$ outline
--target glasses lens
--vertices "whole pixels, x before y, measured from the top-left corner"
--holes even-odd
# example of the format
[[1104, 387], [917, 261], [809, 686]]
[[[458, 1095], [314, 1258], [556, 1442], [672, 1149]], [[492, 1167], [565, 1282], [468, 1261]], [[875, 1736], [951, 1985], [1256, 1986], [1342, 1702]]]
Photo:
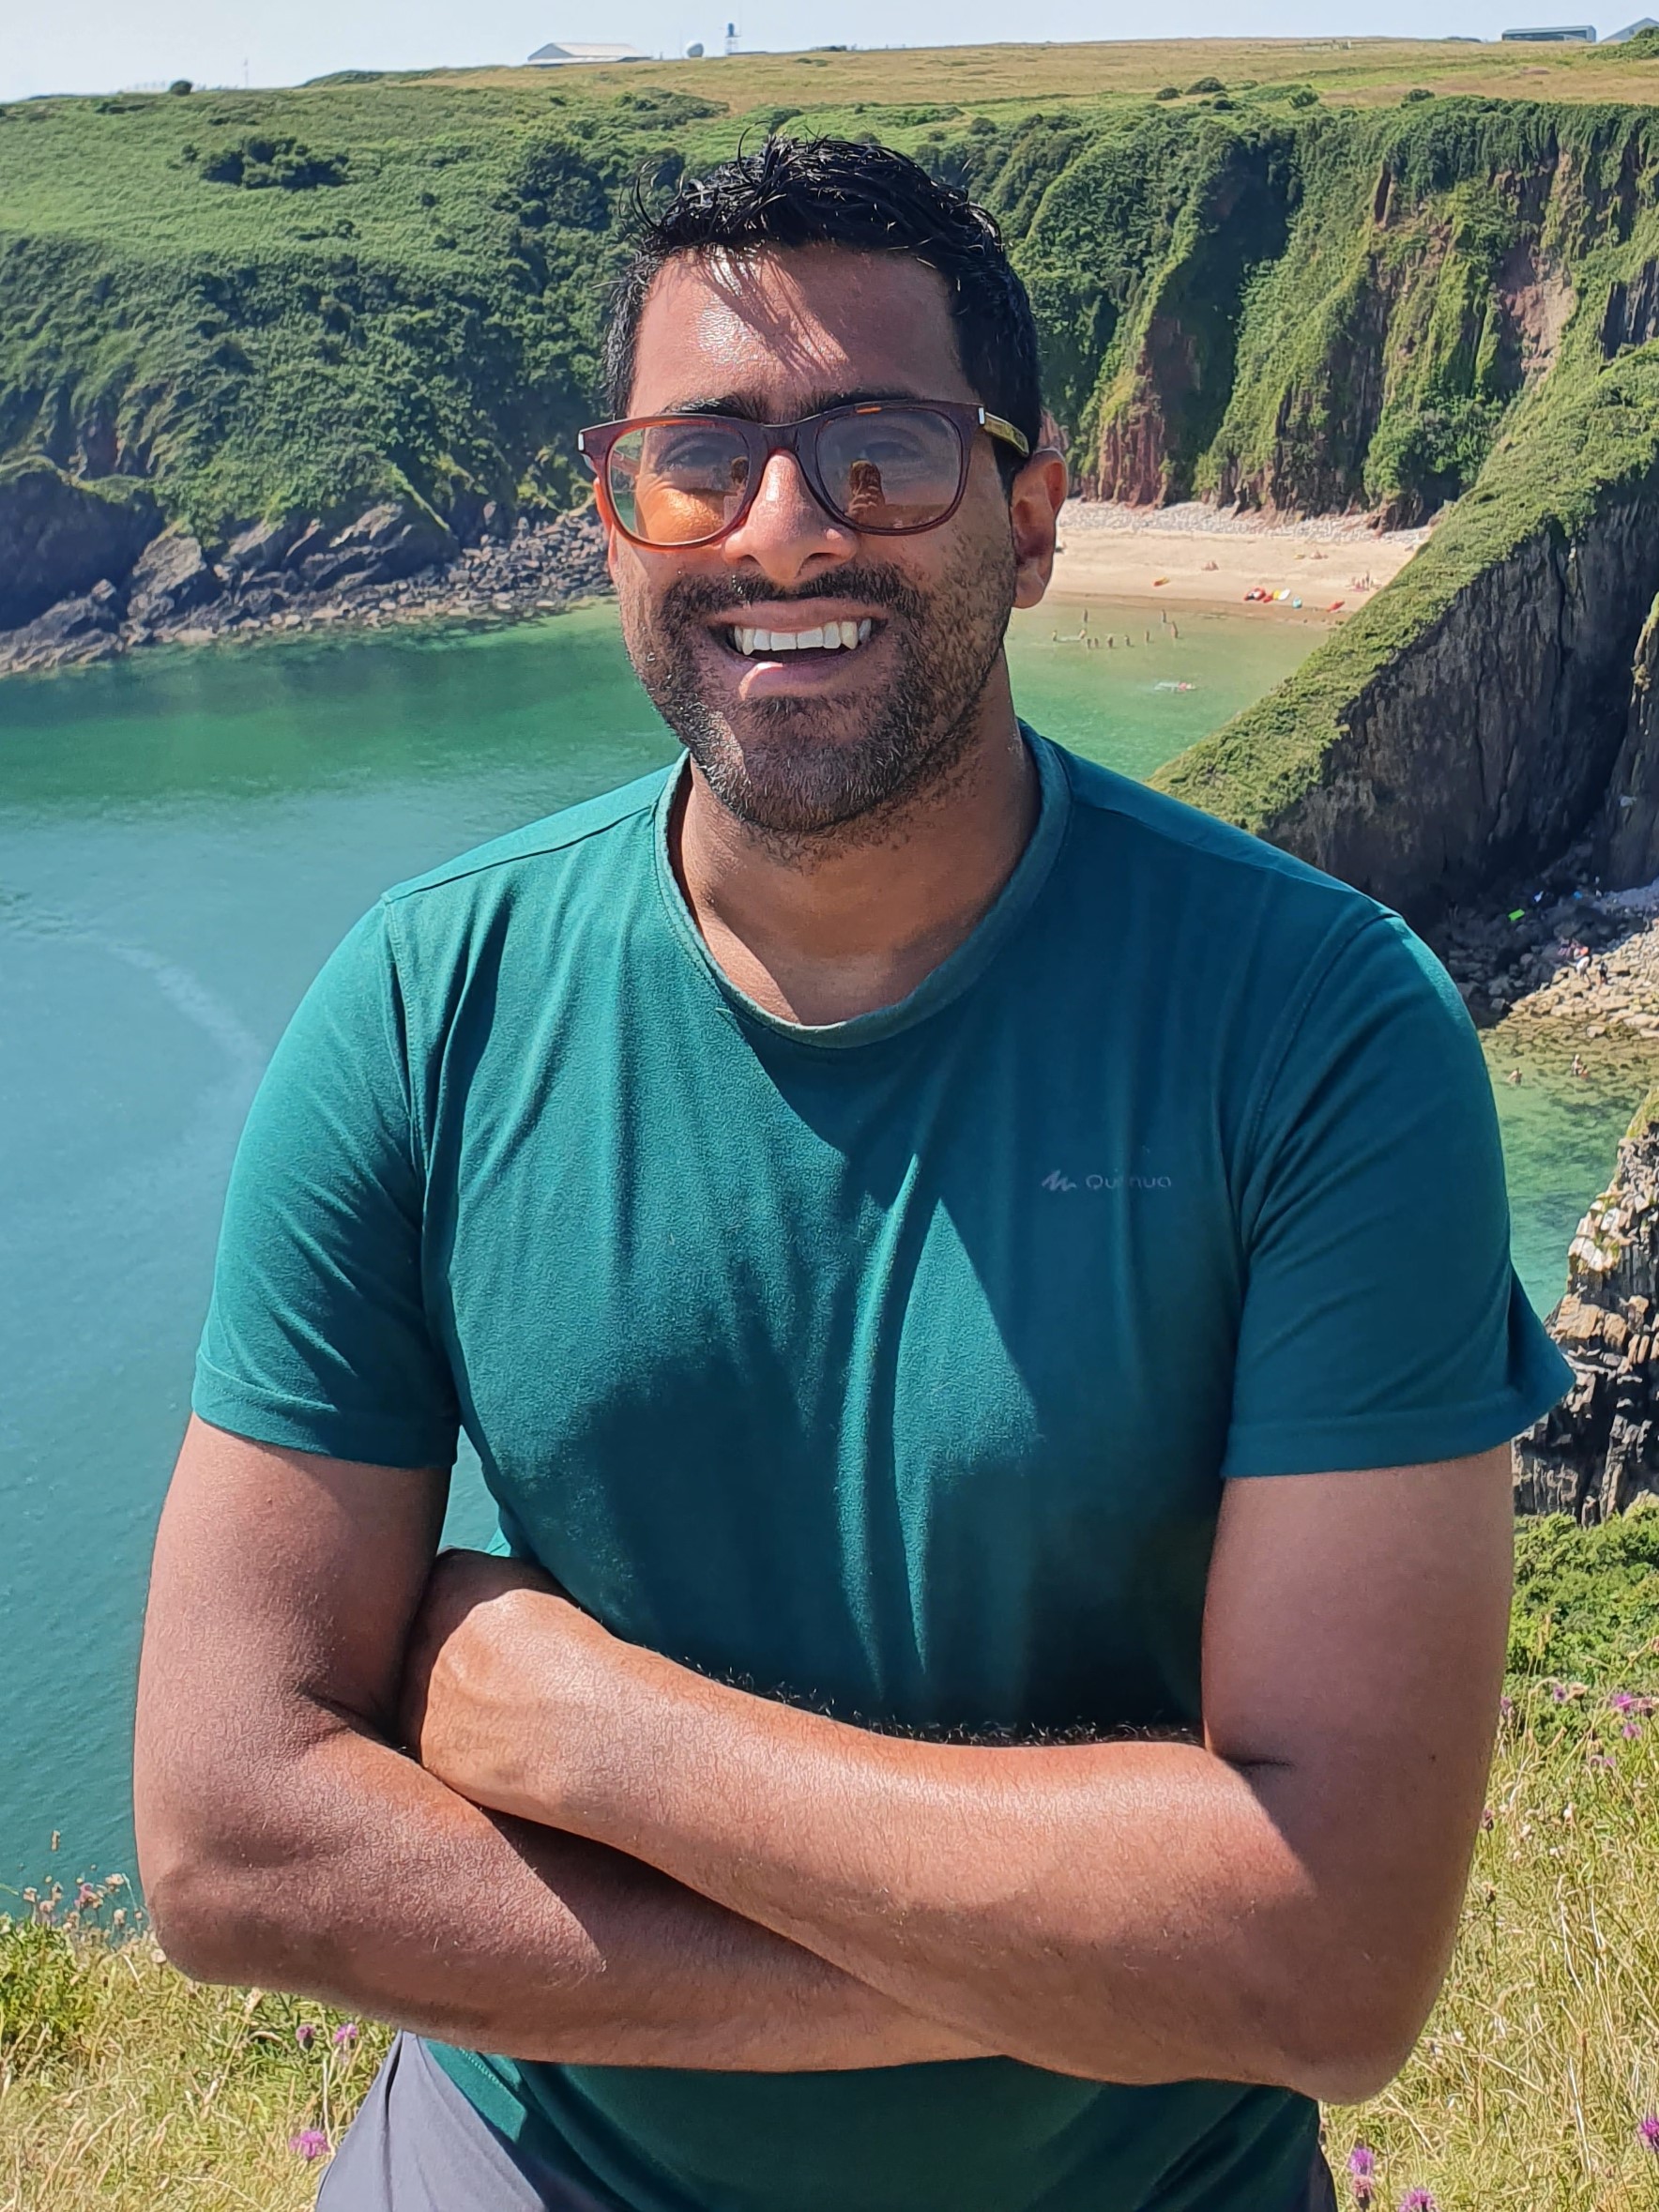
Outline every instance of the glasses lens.
[[880, 532], [918, 528], [937, 521], [953, 504], [961, 488], [964, 447], [951, 420], [922, 408], [883, 407], [831, 419], [820, 431], [816, 456], [825, 489], [844, 517], [855, 526]]
[[650, 425], [623, 433], [611, 448], [606, 483], [622, 528], [641, 540], [656, 545], [686, 544], [715, 535], [734, 519], [746, 494], [750, 470], [749, 451], [741, 435], [714, 420]]

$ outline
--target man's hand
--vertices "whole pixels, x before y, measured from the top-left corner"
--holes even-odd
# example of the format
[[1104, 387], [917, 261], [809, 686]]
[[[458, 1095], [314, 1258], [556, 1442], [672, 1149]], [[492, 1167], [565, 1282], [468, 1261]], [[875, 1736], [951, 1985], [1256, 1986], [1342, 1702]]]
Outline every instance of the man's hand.
[[[550, 1623], [570, 1615], [573, 1631], [583, 1622], [598, 1635], [604, 1634], [565, 1598], [557, 1584], [530, 1562], [452, 1548], [435, 1559], [409, 1630], [399, 1698], [401, 1740], [429, 1772], [475, 1802], [494, 1802], [491, 1792], [500, 1792], [523, 1738], [523, 1675], [514, 1663], [528, 1632], [534, 1634], [539, 1667], [552, 1663]], [[522, 1601], [526, 1594], [554, 1600], [554, 1607], [525, 1608]]]
[[[1441, 1465], [1235, 1482], [1226, 1488], [1210, 1579], [1204, 1649], [1205, 1741], [986, 1748], [883, 1736], [736, 1690], [612, 1637], [540, 1579], [494, 1563], [454, 1565], [434, 1594], [423, 1757], [476, 1802], [610, 1845], [804, 1947], [903, 2004], [1026, 2062], [1094, 2079], [1154, 2082], [1198, 2077], [1279, 2083], [1342, 2102], [1375, 2093], [1402, 2063], [1439, 1985], [1454, 1937], [1495, 1728], [1510, 1582], [1510, 1455], [1505, 1449]], [[1377, 1819], [1387, 1803], [1410, 1803], [1410, 1821]]]

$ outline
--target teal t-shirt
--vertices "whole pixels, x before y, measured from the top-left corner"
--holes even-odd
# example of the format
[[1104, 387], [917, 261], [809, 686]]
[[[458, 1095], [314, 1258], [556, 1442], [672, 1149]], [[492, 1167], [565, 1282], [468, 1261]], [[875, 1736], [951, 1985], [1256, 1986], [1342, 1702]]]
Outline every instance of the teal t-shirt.
[[[1042, 776], [1040, 817], [1024, 857], [977, 931], [899, 1005], [823, 1029], [777, 1022], [724, 981], [687, 913], [666, 853], [672, 770], [539, 823], [388, 893], [331, 958], [292, 1021], [253, 1106], [233, 1175], [193, 1405], [208, 1423], [271, 1443], [389, 1466], [449, 1465], [462, 1424], [477, 1447], [506, 1533], [614, 1632], [693, 1666], [866, 1723], [974, 1733], [1199, 1724], [1202, 1599], [1223, 1482], [1446, 1458], [1499, 1444], [1541, 1414], [1571, 1381], [1514, 1279], [1496, 1116], [1479, 1044], [1450, 981], [1395, 915], [1271, 847], [1027, 735]], [[497, 2127], [531, 2139], [599, 2203], [634, 2212], [1288, 2212], [1306, 2186], [1317, 2111], [1292, 2092], [1226, 2082], [1099, 2086], [1002, 2059], [806, 2076], [530, 2065], [438, 2049], [437, 2056]]]

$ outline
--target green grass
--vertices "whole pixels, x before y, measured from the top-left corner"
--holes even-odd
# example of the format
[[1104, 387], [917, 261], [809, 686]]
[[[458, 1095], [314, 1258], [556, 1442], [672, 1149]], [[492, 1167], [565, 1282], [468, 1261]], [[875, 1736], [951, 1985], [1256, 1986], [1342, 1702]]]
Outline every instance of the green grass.
[[[378, 496], [412, 496], [447, 513], [463, 496], [560, 505], [580, 490], [571, 435], [595, 404], [599, 314], [636, 180], [667, 182], [776, 129], [879, 135], [982, 195], [1006, 225], [1038, 308], [1053, 399], [1087, 483], [1117, 434], [1149, 414], [1164, 426], [1165, 491], [1239, 491], [1304, 505], [1433, 501], [1472, 481], [1521, 385], [1495, 302], [1501, 266], [1530, 221], [1510, 203], [1559, 160], [1566, 174], [1542, 241], [1574, 272], [1599, 239], [1574, 213], [1629, 158], [1651, 202], [1646, 110], [1606, 100], [1659, 89], [1659, 63], [1596, 71], [1578, 55], [1387, 41], [1290, 41], [770, 56], [623, 69], [358, 77], [282, 91], [49, 99], [0, 105], [0, 456], [40, 450], [79, 475], [146, 474], [168, 508], [210, 540], [255, 515], [344, 511]], [[1382, 301], [1387, 396], [1379, 419], [1348, 404], [1345, 364]], [[1549, 88], [1552, 106], [1469, 97], [1473, 85]], [[1380, 226], [1373, 206], [1379, 164], [1395, 175], [1393, 206]], [[1164, 84], [1227, 87], [1153, 99]]]
[[489, 498], [536, 511], [583, 496], [571, 435], [596, 408], [602, 297], [640, 181], [665, 185], [776, 128], [880, 136], [975, 192], [1001, 220], [1036, 305], [1048, 388], [1081, 486], [1149, 497], [1199, 495], [1307, 511], [1368, 507], [1399, 523], [1444, 514], [1431, 546], [1277, 690], [1159, 775], [1164, 788], [1268, 835], [1324, 780], [1366, 692], [1491, 567], [1537, 539], [1563, 548], [1601, 505], [1659, 481], [1659, 343], [1620, 347], [1604, 339], [1615, 286], [1637, 297], [1659, 242], [1658, 57], [1438, 43], [1331, 40], [953, 50], [930, 55], [813, 53], [546, 73], [514, 70], [342, 80], [284, 91], [39, 100], [0, 107], [0, 466], [36, 452], [97, 483], [137, 475], [212, 547], [254, 517], [345, 514], [390, 496], [459, 520]]
[[[1518, 1524], [1508, 1691], [1455, 1956], [1442, 1995], [1414, 2054], [1391, 2089], [1363, 2107], [1326, 2112], [1327, 2152], [1339, 2173], [1356, 2141], [1377, 2151], [1384, 2207], [1412, 2188], [1427, 2188], [1448, 2212], [1649, 2212], [1659, 2194], [1659, 2162], [1637, 2140], [1638, 2122], [1659, 2100], [1659, 1514], [1653, 1503], [1589, 1531], [1558, 1517]], [[368, 2022], [345, 2049], [332, 2040], [342, 2018], [308, 2002], [259, 1991], [195, 1989], [166, 1965], [115, 1887], [46, 1896], [0, 1924], [0, 2212], [302, 2211], [313, 2195], [317, 2174], [290, 2142], [309, 2128], [336, 2143], [387, 2044], [387, 2032]], [[1376, 1818], [1409, 1821], [1409, 1802], [1382, 1798]], [[1355, 2003], [1363, 2002], [1363, 1962], [1354, 1963]]]

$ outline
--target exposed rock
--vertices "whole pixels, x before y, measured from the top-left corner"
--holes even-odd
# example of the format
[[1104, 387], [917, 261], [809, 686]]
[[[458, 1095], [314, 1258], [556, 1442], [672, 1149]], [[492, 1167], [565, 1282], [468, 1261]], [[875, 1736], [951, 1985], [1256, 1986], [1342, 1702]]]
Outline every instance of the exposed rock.
[[1611, 775], [1602, 832], [1606, 852], [1605, 873], [1609, 883], [1621, 887], [1647, 883], [1659, 874], [1659, 602], [1657, 598], [1650, 610], [1634, 655], [1624, 739]]
[[305, 557], [299, 565], [307, 586], [313, 589], [325, 588], [352, 577], [370, 584], [393, 581], [451, 559], [459, 549], [454, 533], [428, 509], [400, 500], [376, 506], [333, 535], [321, 549]]
[[19, 670], [40, 669], [111, 657], [120, 650], [121, 594], [112, 583], [100, 580], [88, 594], [62, 601], [3, 641], [8, 646], [9, 663]]
[[1659, 1492], [1659, 1091], [1644, 1101], [1621, 1145], [1613, 1181], [1587, 1213], [1569, 1249], [1569, 1289], [1549, 1317], [1549, 1330], [1575, 1370], [1575, 1383], [1567, 1398], [1515, 1442], [1515, 1505], [1519, 1512], [1566, 1512], [1586, 1524], [1607, 1518], [1645, 1491]]
[[[1565, 848], [1599, 814], [1629, 723], [1632, 654], [1659, 587], [1659, 487], [1644, 481], [1606, 496], [1572, 542], [1552, 525], [1481, 571], [1358, 688], [1342, 709], [1340, 735], [1321, 756], [1317, 783], [1257, 825], [1269, 840], [1401, 909], [1420, 927]], [[1200, 747], [1154, 779], [1181, 797], [1203, 803], [1206, 748]]]
[[198, 542], [185, 532], [170, 530], [150, 542], [133, 566], [128, 585], [128, 619], [152, 628], [172, 617], [187, 614], [217, 598], [223, 587], [223, 579], [207, 561]]
[[161, 527], [161, 516], [145, 487], [125, 480], [94, 482], [74, 479], [42, 458], [0, 466], [0, 631], [27, 625], [60, 600], [80, 598], [98, 583], [124, 579], [141, 551]]
[[170, 640], [190, 644], [358, 622], [379, 629], [390, 621], [497, 620], [550, 612], [609, 588], [602, 531], [593, 508], [511, 522], [502, 510], [486, 506], [479, 519], [487, 535], [479, 545], [462, 551], [445, 526], [419, 505], [388, 503], [340, 527], [303, 518], [254, 525], [236, 534], [215, 569], [193, 539], [175, 531], [156, 540], [133, 569], [124, 621], [121, 591], [110, 583], [58, 603], [27, 628], [0, 633], [0, 671], [35, 671]]
[[320, 528], [297, 517], [283, 520], [256, 522], [233, 538], [224, 552], [221, 565], [232, 582], [281, 571], [297, 541], [309, 530]]

